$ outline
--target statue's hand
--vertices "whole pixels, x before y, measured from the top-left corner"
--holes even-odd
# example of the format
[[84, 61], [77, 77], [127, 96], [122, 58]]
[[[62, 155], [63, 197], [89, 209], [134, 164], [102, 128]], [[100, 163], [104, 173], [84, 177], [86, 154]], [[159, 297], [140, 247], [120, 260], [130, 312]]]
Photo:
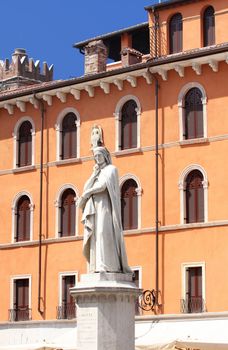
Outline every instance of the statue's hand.
[[76, 203], [79, 208], [84, 209], [87, 199], [87, 198], [82, 196], [78, 198], [77, 203]]
[[93, 171], [92, 176], [95, 177], [99, 174], [100, 170], [100, 168], [96, 163], [93, 168]]

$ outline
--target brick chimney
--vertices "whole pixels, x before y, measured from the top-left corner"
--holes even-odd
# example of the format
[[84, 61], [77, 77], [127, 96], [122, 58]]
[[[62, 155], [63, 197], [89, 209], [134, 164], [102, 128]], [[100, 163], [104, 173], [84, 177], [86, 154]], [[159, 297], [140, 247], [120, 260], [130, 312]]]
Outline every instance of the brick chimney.
[[121, 56], [122, 66], [124, 67], [139, 63], [143, 62], [142, 61], [142, 58], [143, 54], [136, 50], [132, 48], [126, 47], [121, 52]]
[[106, 71], [107, 53], [107, 48], [104, 44], [102, 40], [95, 40], [97, 41], [92, 41], [86, 46], [85, 47], [85, 74], [91, 74], [98, 73]]
[[30, 85], [53, 80], [53, 64], [49, 68], [46, 62], [43, 63], [43, 72], [40, 71], [40, 61], [34, 62], [31, 58], [29, 59], [25, 49], [17, 48], [12, 55], [12, 59], [11, 63], [7, 58], [5, 61], [0, 60], [0, 86], [1, 90], [15, 89], [22, 86]]

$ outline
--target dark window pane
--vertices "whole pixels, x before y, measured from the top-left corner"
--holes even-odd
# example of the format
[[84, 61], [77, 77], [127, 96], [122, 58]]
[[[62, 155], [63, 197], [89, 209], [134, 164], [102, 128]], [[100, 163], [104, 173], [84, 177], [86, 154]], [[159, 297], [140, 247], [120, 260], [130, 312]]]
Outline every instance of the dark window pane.
[[208, 6], [210, 7], [207, 7], [204, 13], [203, 20], [203, 32], [204, 46], [208, 46], [216, 44], [215, 43], [215, 24], [214, 9], [212, 6]]
[[201, 91], [197, 88], [193, 88], [188, 91], [188, 92], [185, 97], [185, 138], [188, 139], [199, 138], [204, 136], [203, 123], [203, 114], [202, 95]]
[[134, 229], [138, 227], [138, 202], [137, 191], [136, 193], [137, 186], [136, 182], [132, 179], [130, 179], [125, 182], [122, 187], [121, 194], [121, 203], [122, 221], [123, 229], [125, 230], [130, 229]]
[[61, 229], [60, 236], [71, 236], [75, 234], [75, 218], [76, 214], [75, 199], [75, 193], [72, 189], [68, 189], [63, 193], [61, 203]]
[[177, 53], [182, 51], [182, 40], [183, 42], [182, 35], [182, 16], [180, 13], [173, 15], [169, 23], [169, 40], [170, 50], [170, 54]]
[[67, 159], [76, 157], [77, 153], [77, 148], [76, 150], [77, 144], [77, 134], [76, 121], [76, 117], [74, 113], [68, 113], [64, 118], [62, 124], [62, 159]]
[[18, 138], [18, 165], [19, 167], [31, 165], [32, 163], [32, 136], [31, 132], [32, 130], [32, 126], [30, 122], [28, 121], [24, 121], [21, 125], [19, 129]]
[[14, 282], [14, 293], [15, 291], [14, 298], [14, 303], [15, 317], [15, 321], [26, 320], [30, 319], [29, 318], [29, 280], [27, 279], [19, 279]]
[[22, 241], [29, 240], [30, 238], [30, 201], [28, 197], [26, 196], [22, 196], [19, 200], [17, 205], [16, 218], [17, 216], [16, 233], [16, 241]]
[[129, 100], [123, 105], [121, 113], [121, 149], [126, 149], [133, 148], [137, 147], [137, 114], [136, 110], [137, 106], [136, 102], [133, 100]]
[[204, 197], [203, 180], [203, 176], [201, 172], [197, 170], [193, 170], [187, 177], [186, 182], [186, 223], [203, 222], [204, 220]]
[[59, 309], [59, 316], [57, 317], [64, 319], [71, 319], [76, 317], [76, 310], [74, 298], [70, 295], [70, 288], [74, 287], [75, 285], [75, 276], [73, 275], [69, 275], [71, 276], [64, 276], [62, 279], [62, 299], [61, 306]]
[[62, 303], [74, 303], [74, 299], [73, 298], [70, 294], [70, 288], [74, 287], [75, 285], [75, 275], [72, 275], [68, 276], [64, 276], [62, 279]]
[[198, 312], [202, 312], [203, 310], [202, 288], [202, 267], [189, 267], [187, 270], [187, 283], [186, 298], [187, 310], [189, 313]]

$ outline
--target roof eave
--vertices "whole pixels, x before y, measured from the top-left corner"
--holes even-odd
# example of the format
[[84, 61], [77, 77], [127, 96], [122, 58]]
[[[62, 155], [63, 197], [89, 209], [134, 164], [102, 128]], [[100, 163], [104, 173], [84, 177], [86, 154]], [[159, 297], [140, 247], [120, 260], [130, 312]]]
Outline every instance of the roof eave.
[[200, 0], [170, 0], [165, 2], [152, 5], [146, 6], [143, 8], [148, 11], [151, 10], [154, 12], [157, 10], [161, 10], [169, 8], [174, 6], [183, 5], [187, 3], [195, 2], [198, 1], [202, 1]]
[[140, 29], [148, 26], [148, 22], [145, 22], [132, 26], [122, 29], [112, 32], [104, 34], [88, 39], [81, 41], [72, 45], [74, 46], [72, 47], [80, 49], [82, 48], [90, 42], [92, 41], [99, 40], [105, 40], [122, 34], [126, 32], [130, 32], [136, 30], [136, 29]]
[[40, 86], [34, 85], [29, 89], [25, 91], [17, 92], [4, 96], [0, 97], [0, 101], [7, 101], [16, 98], [42, 92], [46, 92], [54, 90], [60, 88], [68, 87], [72, 85], [83, 83], [87, 83], [91, 81], [97, 80], [135, 71], [141, 69], [154, 67], [175, 62], [180, 62], [186, 60], [193, 59], [198, 57], [209, 56], [214, 54], [228, 51], [228, 42], [221, 45], [217, 46], [213, 48], [212, 47], [200, 50], [195, 50], [177, 55], [164, 56], [156, 59], [151, 58], [146, 62], [137, 64], [130, 66], [117, 69], [110, 71], [103, 72], [95, 74], [83, 76], [78, 78], [70, 79], [56, 82], [56, 84], [52, 84], [49, 86]]

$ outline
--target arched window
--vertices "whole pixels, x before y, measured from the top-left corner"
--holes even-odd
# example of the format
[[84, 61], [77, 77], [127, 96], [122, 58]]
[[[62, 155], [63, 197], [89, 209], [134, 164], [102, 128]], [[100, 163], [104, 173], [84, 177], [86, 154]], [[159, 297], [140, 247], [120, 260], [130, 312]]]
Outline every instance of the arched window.
[[179, 12], [171, 17], [169, 24], [169, 50], [170, 54], [177, 53], [182, 51], [182, 45], [183, 40], [182, 35], [182, 16]]
[[183, 37], [182, 33], [183, 29], [182, 20], [182, 15], [179, 13], [177, 13], [171, 17], [169, 24], [169, 53], [174, 53], [181, 52], [183, 48]]
[[16, 235], [15, 240], [18, 242], [22, 241], [26, 241], [30, 239], [30, 225], [31, 227], [30, 220], [30, 209], [31, 205], [29, 197], [25, 195], [24, 195], [22, 196], [21, 196], [17, 203], [16, 212]]
[[63, 118], [62, 123], [62, 153], [60, 156], [61, 159], [65, 159], [74, 158], [77, 156], [77, 132], [76, 121], [77, 119], [74, 113], [70, 112]]
[[131, 99], [126, 102], [123, 106], [121, 110], [121, 142], [120, 149], [122, 150], [126, 149], [135, 148], [137, 147], [137, 105], [135, 101]]
[[130, 180], [125, 181], [122, 187], [121, 192], [121, 207], [122, 221], [122, 225], [124, 230], [137, 229], [138, 227], [138, 205], [137, 186], [138, 188], [136, 181], [132, 179], [128, 179]]
[[204, 222], [205, 217], [204, 212], [204, 196], [203, 179], [204, 181], [203, 174], [198, 170], [192, 170], [188, 175], [186, 179], [186, 206], [185, 204], [186, 210], [186, 223], [191, 223]]
[[32, 164], [32, 124], [28, 121], [24, 121], [20, 126], [18, 132], [18, 162], [17, 166], [19, 167], [28, 166]]
[[214, 8], [211, 6], [210, 6], [206, 8], [203, 15], [203, 45], [206, 46], [214, 45], [215, 43], [215, 23]]
[[75, 235], [75, 229], [76, 211], [75, 200], [76, 196], [75, 192], [71, 189], [68, 189], [63, 192], [61, 199], [60, 216], [60, 230], [59, 235], [60, 237], [71, 236]]
[[189, 139], [200, 138], [204, 136], [204, 128], [203, 113], [202, 94], [199, 88], [193, 88], [189, 90], [185, 96], [185, 104], [184, 102], [185, 108], [185, 132], [184, 137], [185, 139]]

